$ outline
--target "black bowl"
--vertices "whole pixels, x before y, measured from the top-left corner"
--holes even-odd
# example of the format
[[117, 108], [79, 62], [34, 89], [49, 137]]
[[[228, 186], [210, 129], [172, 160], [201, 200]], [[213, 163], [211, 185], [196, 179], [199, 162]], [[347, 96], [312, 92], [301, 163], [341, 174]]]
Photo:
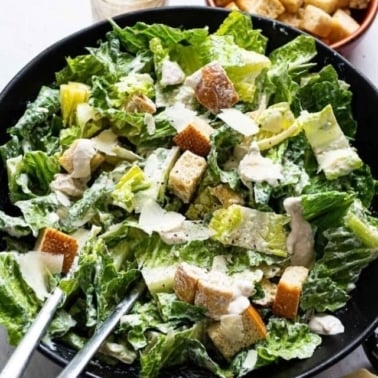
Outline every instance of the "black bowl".
[[[326, 337], [311, 359], [281, 363], [253, 372], [253, 377], [285, 378], [290, 377], [310, 377], [337, 362], [355, 348], [374, 330], [378, 322], [378, 301], [376, 295], [378, 288], [378, 261], [364, 270], [347, 306], [336, 313], [345, 326], [345, 332], [340, 335]], [[35, 97], [41, 85], [51, 83], [54, 79], [54, 73], [65, 65], [65, 57], [85, 53], [85, 46], [95, 46], [98, 40], [104, 37], [110, 26], [108, 22], [100, 22], [60, 41], [44, 51], [19, 72], [0, 95], [0, 118], [2, 126], [0, 133], [0, 143], [7, 141], [6, 128], [14, 124], [24, 111], [26, 103]], [[333, 64], [342, 79], [349, 83], [353, 94], [353, 112], [359, 126], [356, 139], [356, 146], [362, 158], [371, 166], [374, 176], [378, 178], [378, 141], [374, 128], [378, 126], [378, 92], [368, 80], [340, 55], [323, 44], [317, 42], [318, 53], [316, 61], [320, 67], [326, 64]], [[210, 30], [215, 30], [228, 13], [224, 10], [201, 7], [170, 7], [130, 13], [114, 18], [120, 26], [132, 25], [139, 20], [148, 23], [163, 23], [176, 27], [182, 26], [187, 28], [209, 26]], [[276, 48], [297, 36], [300, 32], [281, 23], [258, 17], [252, 17], [254, 27], [262, 30], [263, 34], [269, 38], [269, 49]], [[96, 361], [88, 366], [86, 377], [138, 377], [137, 371], [125, 365], [111, 366]], [[39, 349], [51, 359], [62, 365], [72, 358], [74, 351], [62, 344], [57, 344], [55, 349], [51, 349], [42, 343]], [[163, 372], [162, 377], [208, 377], [210, 373], [186, 367]], [[6, 198], [6, 185], [1, 187], [3, 194], [0, 198]], [[0, 177], [5, 175], [4, 170], [0, 172]]]

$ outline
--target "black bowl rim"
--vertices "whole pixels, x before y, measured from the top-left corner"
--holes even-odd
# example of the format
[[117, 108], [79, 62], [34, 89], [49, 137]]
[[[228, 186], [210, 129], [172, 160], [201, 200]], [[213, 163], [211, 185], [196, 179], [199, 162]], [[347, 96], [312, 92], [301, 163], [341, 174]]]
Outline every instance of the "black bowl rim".
[[[105, 27], [109, 25], [108, 20], [102, 20], [72, 33], [52, 44], [38, 54], [23, 67], [9, 82], [0, 93], [0, 105], [13, 88], [28, 71], [47, 56], [53, 52], [59, 47], [79, 37], [96, 29]], [[349, 343], [332, 356], [312, 369], [296, 376], [296, 378], [310, 377], [326, 369], [339, 361], [360, 345], [363, 340], [378, 326], [378, 312], [369, 326]], [[188, 10], [196, 12], [212, 14], [223, 13], [224, 15], [230, 11], [225, 9], [200, 6], [165, 6], [158, 8], [135, 11], [120, 15], [112, 18], [117, 22], [134, 17], [138, 17], [145, 14], [149, 14], [165, 12], [179, 12]], [[367, 85], [375, 90], [378, 96], [378, 91], [369, 79], [358, 69], [351, 64], [344, 56], [321, 41], [315, 39], [316, 44], [319, 49], [331, 56], [335, 57], [347, 70], [353, 70]], [[38, 348], [45, 356], [62, 366], [67, 364], [68, 360], [58, 354], [45, 343], [41, 341]], [[270, 23], [277, 27], [290, 31], [298, 35], [303, 34], [311, 35], [310, 34], [299, 30], [277, 20], [272, 20], [263, 16], [250, 15], [252, 19], [266, 23]], [[97, 378], [103, 378], [89, 371], [85, 371], [84, 375], [88, 377]], [[106, 27], [106, 31], [110, 30], [110, 27]]]

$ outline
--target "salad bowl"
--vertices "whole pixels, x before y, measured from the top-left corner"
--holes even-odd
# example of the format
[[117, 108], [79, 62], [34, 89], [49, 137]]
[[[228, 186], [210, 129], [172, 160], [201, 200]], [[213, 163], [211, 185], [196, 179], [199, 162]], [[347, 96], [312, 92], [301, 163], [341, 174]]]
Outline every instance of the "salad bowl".
[[[375, 261], [363, 270], [346, 306], [335, 312], [345, 327], [345, 331], [340, 334], [324, 337], [322, 343], [315, 351], [312, 357], [307, 359], [276, 363], [253, 372], [253, 377], [310, 377], [320, 372], [338, 361], [358, 346], [374, 329], [378, 322], [378, 302], [375, 297], [378, 286], [378, 262]], [[0, 142], [5, 143], [8, 139], [6, 129], [17, 122], [25, 110], [26, 105], [36, 97], [41, 87], [54, 82], [56, 73], [66, 65], [66, 58], [86, 53], [86, 47], [93, 46], [111, 30], [109, 21], [103, 21], [76, 33], [56, 43], [39, 55], [17, 74], [0, 95], [0, 118], [2, 126], [0, 133]], [[316, 42], [317, 54], [314, 59], [317, 69], [329, 64], [336, 69], [340, 79], [348, 83], [353, 96], [352, 103], [352, 113], [358, 125], [355, 144], [360, 156], [371, 168], [373, 176], [378, 178], [378, 140], [374, 137], [376, 133], [374, 129], [378, 123], [378, 92], [371, 83], [346, 60], [339, 54], [320, 42]], [[174, 27], [193, 28], [209, 27], [210, 31], [215, 31], [227, 16], [228, 12], [224, 10], [199, 7], [171, 7], [130, 13], [116, 17], [113, 19], [120, 27], [131, 26], [140, 21], [150, 24], [161, 23]], [[278, 22], [251, 15], [254, 28], [259, 29], [268, 39], [268, 52], [302, 35], [299, 31]], [[122, 364], [112, 365], [98, 359], [88, 366], [85, 376], [92, 377], [106, 377], [113, 378], [138, 376], [138, 369]], [[65, 344], [58, 342], [51, 344], [42, 342], [39, 348], [47, 356], [63, 366], [73, 357], [75, 351]], [[209, 372], [190, 366], [164, 370], [162, 377], [209, 377]], [[9, 208], [8, 188], [3, 183], [0, 209]], [[6, 183], [6, 171], [1, 169], [1, 182]], [[373, 212], [377, 210], [377, 203], [373, 202]]]

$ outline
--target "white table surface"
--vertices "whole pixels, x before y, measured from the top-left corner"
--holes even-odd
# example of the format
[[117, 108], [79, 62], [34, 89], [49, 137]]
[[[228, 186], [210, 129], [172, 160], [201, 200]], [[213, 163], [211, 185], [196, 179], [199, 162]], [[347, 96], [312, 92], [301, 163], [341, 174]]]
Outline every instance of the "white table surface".
[[[62, 38], [93, 23], [89, 0], [1, 0], [0, 21], [0, 92], [14, 75], [29, 61], [45, 48]], [[378, 34], [378, 17], [367, 34], [354, 50], [346, 56], [374, 85], [378, 87], [378, 72], [377, 68], [378, 58], [377, 38]], [[316, 376], [316, 378], [339, 378], [360, 368], [372, 369], [361, 347], [360, 347], [337, 364]], [[56, 377], [61, 370], [61, 368], [36, 351], [24, 375], [25, 378], [49, 378]], [[8, 344], [5, 331], [0, 327], [0, 370], [10, 356], [12, 349]], [[168, 5], [205, 5], [204, 0], [170, 0]]]

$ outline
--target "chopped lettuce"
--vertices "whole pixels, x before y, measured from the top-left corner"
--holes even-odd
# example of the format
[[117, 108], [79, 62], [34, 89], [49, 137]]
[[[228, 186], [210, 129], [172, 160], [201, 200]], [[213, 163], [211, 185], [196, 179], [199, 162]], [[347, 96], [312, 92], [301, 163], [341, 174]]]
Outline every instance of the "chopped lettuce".
[[6, 326], [8, 332], [9, 342], [16, 345], [21, 339], [31, 324], [39, 309], [40, 305], [39, 301], [31, 288], [26, 283], [22, 277], [19, 266], [16, 259], [17, 254], [14, 252], [2, 252], [0, 255], [0, 270], [2, 279], [0, 281], [0, 297], [2, 305], [2, 310], [0, 313], [0, 324]]
[[140, 167], [134, 165], [127, 170], [117, 183], [112, 193], [113, 203], [123, 208], [129, 212], [131, 212], [136, 209], [137, 205], [136, 198], [138, 192], [144, 191], [150, 187], [150, 183], [149, 183]]
[[301, 323], [294, 323], [284, 319], [271, 318], [267, 326], [268, 331], [268, 335], [266, 339], [258, 344], [256, 348], [258, 356], [257, 366], [263, 366], [279, 359], [289, 360], [294, 358], [305, 359], [311, 357], [316, 347], [320, 345], [321, 341], [321, 337], [318, 335], [311, 332], [307, 324]]
[[[331, 65], [318, 70], [312, 59], [316, 54], [315, 43], [310, 36], [300, 36], [267, 54], [268, 40], [253, 26], [249, 13], [228, 12], [217, 30], [211, 33], [207, 27], [190, 29], [143, 23], [121, 27], [111, 20], [112, 29], [97, 46], [90, 47], [81, 55], [66, 58], [66, 64], [56, 75], [56, 82], [41, 89], [35, 100], [27, 104], [24, 115], [13, 125], [8, 125], [9, 140], [0, 147], [4, 168], [1, 174], [10, 195], [0, 201], [0, 228], [1, 234], [0, 273], [0, 323], [7, 327], [10, 343], [17, 343], [37, 313], [41, 300], [57, 283], [66, 295], [44, 339], [47, 345], [64, 342], [67, 346], [80, 349], [126, 294], [135, 280], [143, 279], [148, 288], [99, 349], [99, 358], [106, 363], [126, 363], [143, 378], [165, 375], [182, 365], [224, 378], [241, 377], [263, 366], [285, 360], [309, 358], [321, 342], [320, 337], [311, 332], [306, 322], [310, 312], [335, 311], [345, 306], [362, 270], [378, 257], [378, 222], [374, 213], [370, 212], [376, 192], [376, 181], [353, 147], [356, 126], [351, 109], [352, 92]], [[182, 301], [175, 293], [175, 276], [178, 265], [183, 262], [234, 280], [233, 288], [242, 292], [247, 284], [250, 302], [257, 304], [268, 331], [266, 338], [240, 351], [230, 359], [223, 357], [207, 333], [208, 326], [214, 322], [202, 307]], [[287, 244], [291, 223], [283, 205], [288, 196], [300, 200], [303, 218], [309, 223], [314, 237], [315, 259], [303, 288], [296, 322], [273, 316], [266, 289], [275, 284], [290, 261]], [[77, 238], [80, 248], [73, 271], [63, 277], [56, 268], [46, 273], [39, 264], [30, 264], [37, 237], [44, 227], [52, 227]], [[199, 103], [196, 82], [201, 79], [201, 67], [215, 61], [223, 67], [238, 93], [238, 103], [212, 115]], [[184, 167], [181, 181], [173, 183], [169, 176], [183, 150], [176, 143], [178, 133], [196, 118], [204, 119], [212, 128], [210, 136], [199, 125], [188, 142], [210, 145], [206, 169], [201, 177], [192, 177], [193, 167]], [[72, 181], [72, 175], [59, 162], [64, 151], [83, 140], [90, 144], [94, 160], [83, 157], [87, 169], [80, 183], [79, 194], [60, 191], [56, 181], [62, 177]], [[186, 205], [175, 194], [174, 185], [194, 191], [193, 199]], [[256, 160], [264, 176], [255, 177]]]
[[215, 233], [214, 238], [224, 244], [229, 245], [233, 245], [265, 253], [285, 257], [287, 253], [286, 241], [287, 233], [285, 226], [289, 221], [288, 217], [284, 215], [276, 214], [272, 212], [264, 212], [237, 205], [232, 205], [226, 209], [220, 209], [215, 211], [211, 220], [209, 226]]
[[305, 113], [300, 116], [299, 122], [301, 123], [307, 138], [313, 150], [319, 165], [319, 169], [323, 171], [329, 181], [330, 180], [346, 175], [359, 168], [364, 164], [355, 150], [350, 146], [346, 137], [343, 133], [336, 119], [331, 106], [327, 105], [324, 109], [316, 113]]
[[308, 278], [304, 286], [301, 304], [302, 309], [307, 310], [311, 309], [319, 312], [330, 311], [334, 311], [341, 308], [346, 304], [350, 297], [350, 292], [354, 287], [360, 273], [363, 268], [367, 266], [370, 262], [378, 258], [378, 254], [377, 243], [373, 246], [362, 244], [358, 237], [358, 234], [344, 227], [338, 227], [324, 232], [327, 243], [325, 247], [323, 256], [317, 260], [314, 266], [311, 270]]

